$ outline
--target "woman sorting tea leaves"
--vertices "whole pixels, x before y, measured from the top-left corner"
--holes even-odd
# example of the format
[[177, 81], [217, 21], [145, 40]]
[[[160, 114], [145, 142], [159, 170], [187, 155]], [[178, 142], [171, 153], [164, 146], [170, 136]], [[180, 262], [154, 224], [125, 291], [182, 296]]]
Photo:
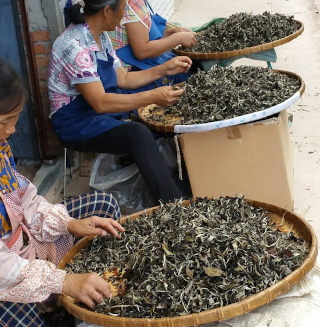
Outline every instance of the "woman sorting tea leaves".
[[188, 57], [176, 57], [158, 66], [139, 72], [126, 72], [116, 55], [106, 31], [113, 31], [122, 18], [126, 0], [86, 0], [75, 3], [70, 9], [70, 19], [72, 23], [60, 37], [54, 42], [50, 64], [48, 84], [52, 115], [53, 129], [63, 145], [74, 150], [85, 152], [120, 154], [130, 154], [137, 165], [143, 177], [155, 198], [160, 199], [167, 202], [182, 196], [172, 178], [168, 168], [159, 151], [153, 135], [147, 127], [137, 122], [125, 121], [133, 110], [154, 103], [165, 107], [176, 103], [184, 90], [175, 90], [171, 87], [165, 86], [156, 88], [153, 82], [164, 76], [188, 72], [192, 62]]
[[[144, 70], [162, 64], [176, 56], [169, 50], [180, 44], [188, 48], [195, 46], [196, 42], [195, 33], [188, 29], [180, 27], [166, 29], [167, 21], [159, 15], [154, 13], [148, 1], [146, 0], [128, 0], [125, 7], [124, 16], [119, 25], [112, 31], [108, 33], [117, 55], [121, 60], [124, 66], [127, 71]], [[169, 81], [175, 84], [186, 80], [190, 75], [190, 73], [168, 77]], [[161, 87], [163, 79], [156, 82]]]
[[51, 205], [42, 197], [37, 195], [37, 188], [28, 180], [17, 172], [10, 147], [6, 140], [14, 132], [17, 121], [27, 99], [27, 93], [18, 75], [4, 59], [0, 58], [0, 158], [1, 162], [0, 171], [0, 325], [12, 327], [33, 327], [46, 325], [36, 303], [45, 301], [53, 294], [66, 294], [90, 306], [103, 301], [103, 296], [110, 297], [109, 283], [95, 273], [83, 274], [68, 274], [63, 270], [57, 269], [56, 265], [73, 245], [73, 235], [79, 237], [90, 235], [98, 235], [103, 236], [110, 234], [121, 239], [119, 232], [124, 232], [124, 228], [114, 219], [120, 218], [120, 211], [117, 203], [111, 194], [103, 192], [95, 192], [67, 200], [64, 204]]

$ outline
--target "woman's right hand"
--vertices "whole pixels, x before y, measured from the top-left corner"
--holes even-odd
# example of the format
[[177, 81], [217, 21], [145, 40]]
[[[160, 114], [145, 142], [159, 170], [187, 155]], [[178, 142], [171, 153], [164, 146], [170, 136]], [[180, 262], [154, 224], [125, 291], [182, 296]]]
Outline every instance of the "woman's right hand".
[[178, 39], [179, 40], [178, 43], [187, 48], [191, 48], [195, 46], [197, 42], [197, 40], [194, 32], [179, 32], [174, 34]]
[[154, 94], [154, 103], [162, 107], [166, 107], [175, 104], [180, 98], [184, 91], [183, 89], [176, 90], [171, 86], [162, 86], [164, 87], [159, 87], [153, 90]]
[[89, 307], [93, 307], [103, 301], [103, 297], [109, 298], [111, 294], [109, 283], [97, 274], [96, 273], [76, 274], [69, 274], [67, 273], [63, 283], [62, 293], [70, 296], [78, 301], [82, 302]]

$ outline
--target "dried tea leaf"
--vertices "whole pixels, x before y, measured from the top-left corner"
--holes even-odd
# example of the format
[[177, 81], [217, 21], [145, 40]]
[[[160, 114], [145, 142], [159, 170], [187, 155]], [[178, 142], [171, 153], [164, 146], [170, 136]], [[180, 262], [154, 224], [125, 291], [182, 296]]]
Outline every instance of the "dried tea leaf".
[[149, 121], [178, 125], [198, 124], [234, 118], [266, 109], [282, 103], [294, 95], [299, 90], [301, 82], [298, 78], [277, 72], [267, 68], [250, 66], [228, 67], [226, 68], [215, 66], [209, 71], [199, 71], [191, 76], [183, 86], [184, 92], [176, 104], [165, 108], [156, 107], [149, 110]]
[[193, 238], [189, 236], [185, 236], [184, 239], [186, 242], [191, 242], [191, 243], [195, 241], [194, 238]]
[[[95, 272], [104, 277], [119, 293], [111, 298], [105, 300], [94, 308], [88, 308], [79, 303], [77, 304], [98, 313], [131, 318], [151, 318], [170, 317], [202, 312], [237, 302], [262, 291], [280, 281], [301, 266], [310, 250], [310, 245], [297, 235], [280, 232], [271, 220], [268, 212], [261, 208], [253, 208], [242, 196], [192, 200], [189, 205], [183, 207], [181, 199], [169, 204], [163, 204], [156, 210], [149, 214], [143, 213], [139, 218], [126, 221], [124, 226], [126, 231], [121, 239], [116, 239], [112, 236], [93, 238], [73, 259], [66, 267], [67, 273], [80, 273]], [[275, 252], [268, 253], [268, 249], [276, 248]], [[190, 237], [192, 242], [185, 241]], [[171, 219], [163, 219], [164, 215]]]
[[162, 83], [163, 85], [170, 84], [170, 80], [166, 77], [162, 79]]
[[193, 271], [191, 271], [187, 266], [186, 270], [186, 274], [188, 278], [193, 279]]
[[266, 12], [262, 14], [255, 15], [243, 12], [232, 15], [222, 23], [213, 25], [203, 32], [196, 35], [197, 43], [192, 49], [181, 46], [177, 47], [178, 50], [189, 52], [207, 53], [218, 52], [223, 52], [237, 50], [255, 46], [275, 41], [291, 35], [299, 30], [301, 26], [295, 21], [293, 16], [288, 16], [277, 13], [273, 14]]
[[224, 273], [223, 271], [217, 268], [211, 267], [204, 267], [205, 272], [208, 276], [213, 277], [218, 277], [223, 275]]
[[167, 255], [172, 256], [175, 254], [171, 252], [170, 252], [167, 245], [163, 243], [162, 242], [162, 247], [166, 253]]

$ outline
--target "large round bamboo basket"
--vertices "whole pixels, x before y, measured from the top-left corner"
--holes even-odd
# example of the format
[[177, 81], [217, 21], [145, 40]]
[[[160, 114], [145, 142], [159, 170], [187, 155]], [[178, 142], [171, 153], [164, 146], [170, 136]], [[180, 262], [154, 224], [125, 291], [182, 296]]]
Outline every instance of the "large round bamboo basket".
[[[317, 256], [317, 241], [315, 233], [309, 223], [296, 214], [274, 205], [256, 201], [248, 200], [253, 207], [265, 208], [270, 213], [270, 219], [276, 222], [278, 228], [284, 232], [290, 229], [294, 232], [296, 236], [301, 237], [312, 246], [309, 254], [302, 265], [281, 281], [261, 292], [236, 303], [200, 313], [174, 317], [150, 319], [142, 318], [131, 318], [117, 317], [106, 315], [96, 313], [80, 307], [76, 304], [73, 298], [63, 295], [57, 295], [62, 306], [66, 308], [68, 312], [78, 318], [88, 322], [104, 326], [115, 327], [181, 327], [196, 326], [211, 322], [234, 318], [249, 312], [268, 303], [283, 294], [287, 292], [295, 285], [312, 269], [315, 264]], [[82, 239], [66, 254], [57, 267], [63, 270], [66, 265], [94, 236], [90, 236]], [[124, 223], [126, 219], [134, 219], [140, 216], [144, 212], [149, 213], [160, 207], [155, 207], [147, 210], [139, 212], [122, 219], [121, 222]], [[183, 201], [186, 206], [190, 201]]]
[[225, 52], [203, 53], [190, 52], [178, 50], [177, 48], [173, 48], [172, 51], [175, 54], [181, 56], [187, 56], [192, 59], [211, 60], [226, 59], [238, 56], [246, 55], [262, 51], [271, 49], [289, 42], [301, 35], [304, 30], [304, 26], [302, 22], [296, 20], [297, 23], [300, 24], [300, 29], [294, 33], [288, 36], [278, 40], [263, 44], [259, 45], [238, 50], [229, 51]]
[[[175, 133], [175, 126], [180, 124], [173, 124], [180, 119], [170, 114], [166, 116], [169, 123], [165, 124], [161, 122], [155, 122], [150, 120], [150, 111], [158, 106], [152, 103], [151, 105], [138, 109], [138, 113], [139, 117], [144, 124], [148, 126], [149, 129], [153, 131], [160, 132]], [[298, 91], [301, 97], [305, 90], [305, 84], [303, 80], [299, 75], [292, 72], [280, 70], [273, 70], [281, 74], [285, 74], [289, 76], [300, 80], [300, 88]], [[252, 117], [252, 119], [248, 119], [246, 122], [254, 121], [258, 119], [259, 115], [258, 116], [256, 111]], [[163, 116], [165, 109], [159, 108], [158, 117]], [[269, 116], [275, 114], [275, 110], [270, 110]], [[237, 120], [233, 120], [233, 125], [237, 124]], [[268, 113], [263, 116], [268, 118]], [[243, 116], [239, 116], [239, 122]], [[221, 120], [219, 123], [224, 127]], [[228, 126], [232, 126], [229, 123]]]

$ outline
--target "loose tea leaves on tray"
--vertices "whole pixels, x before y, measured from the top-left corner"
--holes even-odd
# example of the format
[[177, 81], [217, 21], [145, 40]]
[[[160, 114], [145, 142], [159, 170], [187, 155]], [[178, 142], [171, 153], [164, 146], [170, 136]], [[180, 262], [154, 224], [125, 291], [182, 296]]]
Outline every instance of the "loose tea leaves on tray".
[[263, 110], [279, 104], [291, 97], [299, 90], [301, 83], [299, 79], [266, 68], [250, 66], [229, 67], [225, 68], [215, 66], [209, 71], [199, 71], [188, 79], [184, 86], [184, 92], [178, 102], [174, 105], [166, 108], [156, 107], [149, 111], [148, 121], [162, 123], [166, 125], [177, 125], [198, 124], [228, 119]]
[[295, 21], [293, 16], [286, 16], [278, 13], [274, 14], [264, 12], [263, 14], [257, 15], [246, 13], [239, 13], [232, 15], [222, 23], [213, 25], [203, 32], [197, 35], [197, 44], [192, 48], [186, 48], [178, 45], [177, 50], [189, 52], [208, 53], [232, 51], [255, 46], [279, 40], [292, 34], [298, 31], [302, 27], [299, 23]]
[[264, 209], [252, 207], [239, 195], [235, 198], [227, 197], [208, 199], [198, 199], [185, 206], [179, 200], [171, 205], [165, 204], [149, 215], [145, 214], [134, 220], [127, 220], [125, 224], [126, 231], [121, 240], [110, 237], [98, 237], [89, 242], [87, 246], [80, 251], [65, 268], [70, 273], [78, 273], [95, 272], [102, 276], [107, 271], [115, 272], [113, 277], [109, 277], [109, 282], [118, 283], [119, 295], [113, 297], [96, 306], [93, 310], [98, 313], [127, 317], [169, 317], [205, 311], [237, 302], [259, 292], [280, 281], [301, 265], [310, 251], [310, 246], [291, 232], [284, 233], [278, 230]]

